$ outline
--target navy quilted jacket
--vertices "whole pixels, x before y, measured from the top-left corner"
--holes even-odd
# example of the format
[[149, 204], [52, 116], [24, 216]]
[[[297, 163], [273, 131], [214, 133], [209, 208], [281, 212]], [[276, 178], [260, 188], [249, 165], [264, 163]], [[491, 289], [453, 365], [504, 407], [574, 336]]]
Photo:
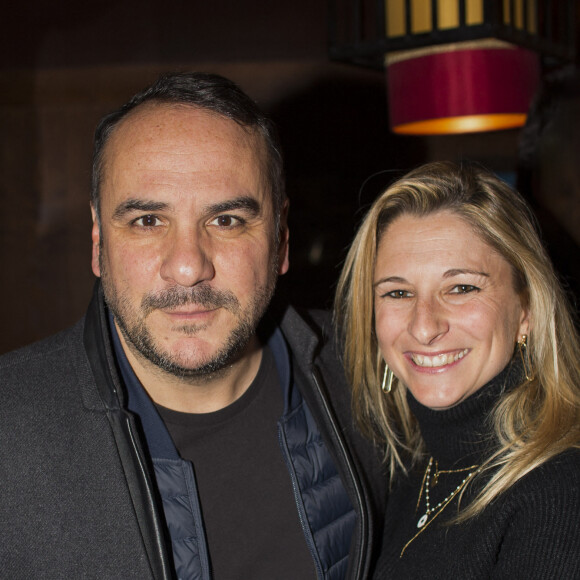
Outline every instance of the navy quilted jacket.
[[[275, 329], [269, 341], [279, 372], [284, 390], [285, 410], [278, 424], [279, 443], [292, 480], [296, 504], [306, 541], [314, 560], [319, 579], [340, 580], [346, 576], [351, 539], [356, 521], [355, 512], [314, 419], [297, 388], [291, 383], [289, 357], [284, 339], [279, 329]], [[208, 559], [206, 542], [194, 473], [190, 463], [180, 458], [162, 421], [131, 370], [113, 326], [111, 323], [117, 360], [128, 391], [128, 408], [140, 417], [154, 466], [157, 484], [161, 497], [171, 539], [175, 567], [179, 579], [210, 580], [211, 576]]]

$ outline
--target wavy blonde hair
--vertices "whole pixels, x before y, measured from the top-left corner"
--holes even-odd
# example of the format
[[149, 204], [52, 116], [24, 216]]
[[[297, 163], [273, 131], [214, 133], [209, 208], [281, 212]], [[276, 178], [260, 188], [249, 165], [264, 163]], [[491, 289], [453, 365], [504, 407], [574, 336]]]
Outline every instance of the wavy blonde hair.
[[384, 365], [375, 334], [373, 281], [378, 243], [390, 224], [401, 215], [423, 216], [445, 210], [451, 211], [469, 223], [476, 234], [505, 258], [512, 268], [514, 288], [529, 309], [531, 324], [528, 340], [528, 363], [533, 366], [534, 376], [503, 395], [493, 411], [492, 421], [499, 443], [497, 451], [484, 462], [483, 470], [493, 474], [476, 499], [461, 513], [460, 520], [476, 515], [491, 501], [530, 471], [566, 449], [580, 446], [580, 369], [578, 364], [579, 342], [568, 301], [540, 239], [534, 216], [522, 197], [490, 172], [476, 165], [438, 162], [422, 166], [395, 182], [378, 197], [366, 215], [350, 249], [339, 280], [335, 301], [335, 317], [343, 342], [345, 368], [353, 390], [353, 411], [360, 429], [374, 440], [386, 445], [385, 452], [392, 479], [398, 471], [406, 471], [402, 454], [409, 453], [413, 464], [424, 455], [424, 444], [418, 425], [407, 404], [406, 387], [395, 378], [391, 394], [387, 396], [381, 391], [380, 380]]

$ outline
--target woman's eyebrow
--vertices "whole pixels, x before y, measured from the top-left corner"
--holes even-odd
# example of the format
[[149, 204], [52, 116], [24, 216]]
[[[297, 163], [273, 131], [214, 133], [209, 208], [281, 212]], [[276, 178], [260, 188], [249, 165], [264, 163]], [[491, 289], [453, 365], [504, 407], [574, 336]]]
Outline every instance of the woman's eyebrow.
[[455, 268], [446, 271], [443, 275], [444, 278], [448, 278], [456, 276], [465, 274], [481, 276], [486, 277], [490, 277], [489, 273], [468, 269], [463, 269]]
[[391, 276], [389, 277], [381, 278], [372, 285], [376, 287], [382, 283], [388, 282], [399, 283], [407, 283], [407, 280], [401, 277], [395, 276]]

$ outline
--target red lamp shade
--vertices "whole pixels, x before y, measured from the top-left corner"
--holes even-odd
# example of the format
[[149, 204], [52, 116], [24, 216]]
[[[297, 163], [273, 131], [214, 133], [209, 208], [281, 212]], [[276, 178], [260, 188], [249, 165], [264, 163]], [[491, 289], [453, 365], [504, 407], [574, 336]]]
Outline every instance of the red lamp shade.
[[540, 66], [537, 54], [494, 39], [435, 46], [387, 54], [388, 89], [391, 127], [395, 133], [419, 135], [474, 132], [513, 128], [524, 125], [531, 99], [540, 80]]

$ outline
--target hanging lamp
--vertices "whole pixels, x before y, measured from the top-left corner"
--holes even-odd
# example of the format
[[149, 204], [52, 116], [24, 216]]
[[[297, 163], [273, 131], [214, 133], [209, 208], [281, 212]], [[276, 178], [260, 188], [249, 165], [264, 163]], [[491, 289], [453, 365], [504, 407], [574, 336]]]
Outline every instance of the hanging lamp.
[[519, 127], [524, 124], [531, 99], [539, 83], [541, 75], [540, 55], [569, 60], [575, 58], [575, 26], [579, 6], [568, 0], [553, 2], [546, 0], [385, 0], [377, 1], [351, 0], [351, 11], [346, 10], [344, 0], [339, 11], [337, 0], [331, 28], [331, 56], [336, 59], [365, 66], [378, 66], [386, 68], [391, 129], [396, 133], [418, 135], [478, 132]]

